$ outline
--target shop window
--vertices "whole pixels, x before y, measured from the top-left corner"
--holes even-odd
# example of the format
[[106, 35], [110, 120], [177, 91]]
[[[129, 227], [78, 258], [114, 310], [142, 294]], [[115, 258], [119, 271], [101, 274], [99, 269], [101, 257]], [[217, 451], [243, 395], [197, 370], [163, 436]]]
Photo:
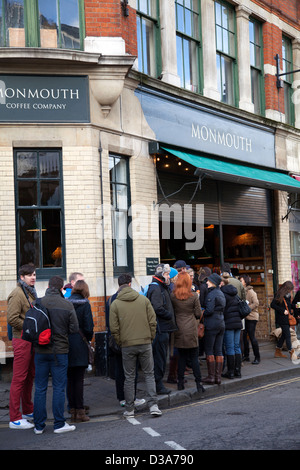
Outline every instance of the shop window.
[[[287, 124], [294, 125], [294, 108], [292, 98], [293, 91], [292, 86], [293, 78], [293, 74], [282, 75], [284, 86], [284, 93], [285, 121]], [[282, 73], [287, 73], [293, 71], [292, 48], [291, 40], [286, 37], [282, 37]]]
[[160, 53], [159, 30], [159, 23], [158, 4], [157, 0], [137, 0], [137, 35], [138, 57], [138, 68], [140, 72], [155, 77], [159, 76], [160, 66]]
[[264, 114], [264, 106], [263, 79], [263, 59], [262, 36], [262, 28], [260, 23], [250, 18], [249, 25], [250, 51], [251, 84], [251, 90], [252, 102], [254, 105], [254, 112], [257, 114]]
[[200, 92], [200, 58], [201, 54], [200, 45], [200, 22], [199, 15], [200, 9], [199, 0], [175, 0], [176, 22], [176, 36], [177, 58], [177, 71], [180, 78], [182, 87], [195, 92]]
[[40, 279], [47, 278], [53, 275], [65, 276], [65, 263], [63, 209], [63, 201], [61, 155], [61, 150], [41, 150], [15, 150], [14, 154], [16, 193], [17, 252], [18, 266], [32, 262], [36, 267], [37, 274]]
[[83, 49], [84, 31], [83, 6], [83, 0], [0, 0], [0, 47], [31, 47], [52, 48], [75, 49]]
[[215, 16], [217, 59], [217, 72], [218, 88], [220, 95], [220, 100], [225, 103], [235, 106], [237, 101], [237, 88], [236, 65], [236, 36], [235, 13], [234, 8], [230, 5], [220, 0], [215, 0]]
[[300, 285], [299, 281], [300, 277], [300, 232], [298, 231], [290, 231], [290, 235], [291, 257], [291, 262], [292, 280], [295, 287], [295, 291], [299, 290]]
[[109, 159], [110, 177], [110, 190], [111, 198], [112, 220], [112, 241], [113, 259], [114, 275], [118, 276], [120, 274], [133, 271], [133, 265], [132, 242], [128, 230], [131, 220], [129, 215], [130, 201], [129, 170], [129, 164], [128, 159], [117, 155], [110, 155]]

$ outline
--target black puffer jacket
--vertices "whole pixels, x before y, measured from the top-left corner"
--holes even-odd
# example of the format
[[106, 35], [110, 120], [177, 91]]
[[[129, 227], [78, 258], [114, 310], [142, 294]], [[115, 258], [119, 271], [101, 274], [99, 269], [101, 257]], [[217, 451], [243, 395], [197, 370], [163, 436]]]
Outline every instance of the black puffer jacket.
[[165, 332], [169, 332], [176, 331], [177, 329], [173, 307], [170, 297], [169, 288], [165, 283], [164, 278], [159, 276], [154, 276], [152, 282], [148, 288], [147, 296], [149, 299], [156, 314], [157, 325], [157, 329], [158, 333]]
[[228, 284], [221, 287], [221, 290], [225, 296], [226, 302], [225, 310], [224, 311], [225, 329], [228, 330], [242, 329], [242, 321], [240, 317], [238, 305], [239, 299], [237, 295], [238, 292], [236, 287], [232, 284]]
[[[93, 334], [93, 329], [94, 327], [92, 313], [90, 304], [88, 300], [84, 298], [79, 294], [72, 294], [68, 299], [74, 306], [78, 321], [80, 330], [87, 340], [87, 341], [91, 341]], [[69, 335], [69, 348], [68, 365], [69, 367], [88, 366], [88, 349], [87, 345], [84, 341], [80, 333], [79, 332]]]
[[204, 301], [204, 321], [205, 329], [210, 330], [219, 330], [220, 328], [224, 328], [224, 317], [223, 313], [226, 303], [225, 297], [219, 287], [212, 287], [209, 288]]

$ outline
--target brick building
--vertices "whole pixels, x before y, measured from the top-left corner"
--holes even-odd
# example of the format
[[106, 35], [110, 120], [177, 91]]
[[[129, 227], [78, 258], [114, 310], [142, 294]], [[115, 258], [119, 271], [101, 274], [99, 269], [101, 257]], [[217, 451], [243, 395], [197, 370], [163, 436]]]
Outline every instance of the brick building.
[[[7, 340], [6, 299], [16, 283], [18, 265], [31, 261], [37, 266], [37, 291], [42, 296], [52, 273], [66, 278], [73, 271], [82, 271], [90, 287], [96, 333], [105, 332], [104, 301], [117, 290], [117, 277], [121, 272], [131, 271], [136, 289], [149, 281], [153, 266], [159, 259], [171, 263], [176, 258], [185, 258], [196, 270], [205, 264], [217, 269], [226, 260], [235, 268], [250, 274], [261, 301], [258, 336], [266, 339], [274, 325], [274, 318], [268, 307], [277, 285], [292, 277], [297, 289], [300, 227], [298, 216], [300, 123], [299, 73], [275, 76], [300, 69], [300, 7], [298, 1], [264, 0], [133, 0], [125, 1], [67, 0], [63, 3], [18, 0], [4, 4], [0, 14], [0, 151], [2, 163], [0, 174], [0, 249], [2, 260], [0, 279], [0, 337], [10, 352], [12, 344]], [[197, 207], [204, 204], [204, 246], [186, 248], [191, 238], [183, 229], [184, 204], [188, 206], [190, 219], [198, 228]], [[179, 206], [179, 214], [163, 213], [160, 205]], [[171, 226], [170, 237], [163, 234], [166, 221]], [[184, 236], [177, 240], [175, 233], [181, 226]]]

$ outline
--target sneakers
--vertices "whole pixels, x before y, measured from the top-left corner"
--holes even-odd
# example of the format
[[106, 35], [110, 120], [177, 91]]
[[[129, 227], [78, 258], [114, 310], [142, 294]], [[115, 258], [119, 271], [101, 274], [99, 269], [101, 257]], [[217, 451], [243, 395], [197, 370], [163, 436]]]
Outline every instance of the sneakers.
[[157, 405], [155, 404], [150, 407], [150, 414], [153, 416], [158, 417], [156, 416], [161, 416], [162, 414], [162, 413], [159, 409]]
[[34, 427], [34, 424], [33, 424], [26, 420], [28, 419], [19, 419], [21, 420], [10, 422], [9, 424], [9, 428], [12, 429], [29, 429]]
[[144, 404], [145, 404], [146, 400], [144, 399], [140, 399], [136, 398], [134, 402], [134, 406], [140, 406]]
[[125, 411], [123, 414], [123, 415], [125, 418], [134, 417], [134, 410], [130, 410], [132, 411]]
[[77, 428], [73, 425], [69, 425], [69, 424], [65, 422], [64, 426], [60, 428], [54, 430], [54, 433], [63, 433], [71, 431], [73, 431]]
[[[139, 406], [143, 405], [146, 401], [145, 399], [140, 399], [136, 398], [134, 402], [134, 406]], [[124, 407], [126, 402], [127, 401], [123, 400], [121, 401], [120, 402], [120, 406], [123, 407]]]
[[39, 430], [34, 427], [34, 433], [37, 434], [41, 434], [45, 431], [43, 430], [45, 429]]

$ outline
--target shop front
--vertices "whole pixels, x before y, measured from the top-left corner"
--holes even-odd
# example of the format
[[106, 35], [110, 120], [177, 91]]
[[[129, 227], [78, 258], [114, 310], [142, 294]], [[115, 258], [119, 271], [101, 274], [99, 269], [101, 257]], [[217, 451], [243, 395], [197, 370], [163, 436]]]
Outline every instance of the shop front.
[[[139, 89], [138, 93], [147, 121], [154, 131], [158, 142], [149, 143], [149, 153], [153, 155], [156, 169], [160, 223], [160, 259], [173, 265], [176, 259], [183, 259], [197, 272], [200, 267], [207, 266], [219, 272], [224, 262], [228, 262], [234, 275], [245, 273], [249, 275], [260, 300], [260, 321], [258, 327], [258, 337], [267, 338], [273, 326], [269, 306], [278, 282], [277, 276], [276, 219], [274, 192], [284, 191], [299, 192], [300, 184], [285, 172], [276, 168], [275, 147], [275, 136], [272, 128], [248, 122], [242, 119], [173, 98], [160, 95], [152, 90]], [[201, 246], [197, 243], [191, 243], [191, 233], [196, 234], [202, 232]], [[190, 215], [193, 230], [185, 231], [186, 212]], [[166, 231], [166, 224], [170, 224], [170, 229]]]

